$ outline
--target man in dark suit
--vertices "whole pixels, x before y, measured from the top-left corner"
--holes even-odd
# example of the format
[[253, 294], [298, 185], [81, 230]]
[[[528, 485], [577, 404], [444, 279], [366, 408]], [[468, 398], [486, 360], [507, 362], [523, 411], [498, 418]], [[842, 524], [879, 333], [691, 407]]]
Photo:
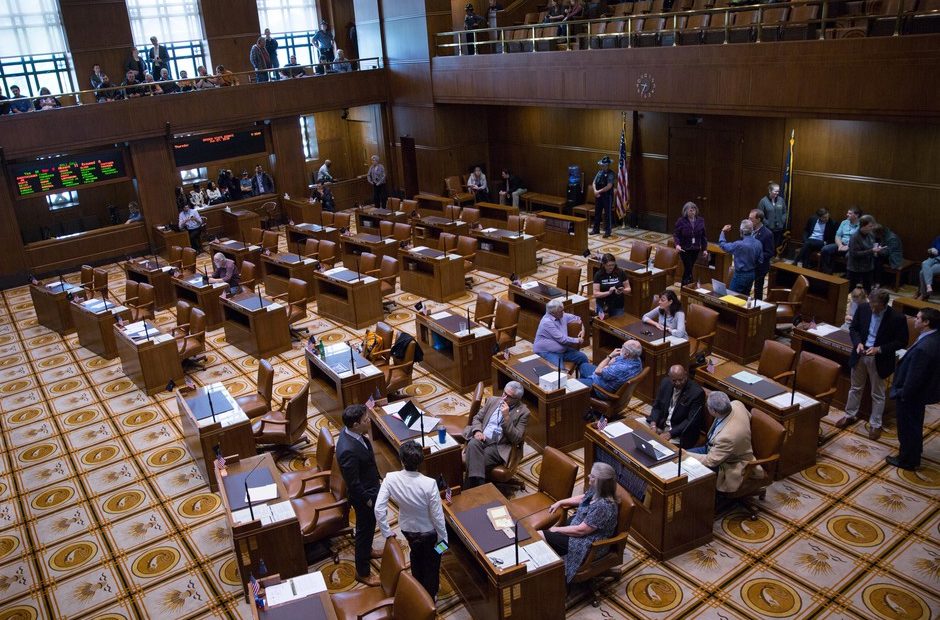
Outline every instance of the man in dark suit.
[[467, 478], [466, 489], [485, 484], [486, 469], [505, 464], [509, 461], [512, 446], [520, 443], [524, 440], [529, 412], [527, 407], [521, 400], [525, 390], [517, 381], [511, 381], [506, 384], [501, 398], [491, 397], [464, 430], [463, 435], [467, 439], [466, 456]]
[[668, 376], [662, 379], [655, 398], [648, 421], [664, 441], [674, 442], [686, 449], [694, 447], [698, 441], [705, 418], [704, 412], [705, 396], [702, 386], [688, 378], [688, 371], [681, 365], [674, 365], [669, 369]]
[[151, 73], [156, 79], [160, 79], [161, 70], [165, 68], [169, 71], [169, 55], [167, 49], [164, 45], [159, 44], [156, 36], [152, 36], [150, 39], [152, 45], [148, 52], [149, 61], [151, 65]]
[[937, 378], [940, 367], [940, 312], [933, 308], [924, 308], [918, 312], [913, 327], [920, 333], [914, 344], [908, 349], [895, 373], [890, 395], [895, 400], [899, 445], [899, 455], [886, 457], [886, 462], [890, 465], [908, 470], [914, 470], [919, 467], [923, 445], [923, 426], [926, 405], [940, 402], [940, 382]]
[[365, 406], [356, 404], [346, 407], [342, 415], [344, 428], [339, 435], [336, 446], [336, 455], [342, 475], [348, 489], [349, 502], [355, 511], [356, 518], [355, 541], [355, 551], [356, 579], [367, 586], [379, 586], [379, 579], [370, 575], [370, 558], [381, 558], [381, 553], [373, 550], [372, 543], [376, 526], [374, 507], [381, 483], [372, 445], [367, 435], [370, 426], [369, 413]]
[[804, 229], [803, 244], [798, 255], [794, 261], [794, 264], [803, 264], [810, 253], [821, 250], [826, 244], [835, 244], [836, 224], [832, 221], [828, 210], [824, 208], [820, 208], [816, 212], [815, 216], [808, 219]]
[[255, 172], [251, 179], [252, 191], [252, 195], [255, 196], [274, 192], [274, 183], [270, 176], [263, 169], [261, 165], [256, 165]]
[[753, 227], [753, 237], [761, 243], [762, 248], [761, 259], [755, 270], [754, 293], [754, 298], [758, 300], [763, 300], [764, 284], [765, 280], [770, 268], [770, 264], [771, 258], [776, 254], [776, 249], [773, 232], [768, 227], [764, 225], [764, 212], [759, 209], [754, 209], [749, 212], [748, 218], [751, 222]]
[[862, 391], [869, 382], [871, 386], [872, 409], [869, 421], [869, 439], [878, 440], [881, 434], [885, 395], [886, 379], [894, 372], [896, 360], [896, 350], [906, 347], [908, 339], [907, 320], [901, 312], [888, 307], [890, 296], [886, 289], [874, 289], [871, 294], [869, 303], [860, 305], [851, 322], [849, 331], [853, 347], [849, 362], [851, 370], [851, 383], [845, 408], [845, 416], [835, 423], [838, 428], [845, 428], [855, 423], [862, 398]]

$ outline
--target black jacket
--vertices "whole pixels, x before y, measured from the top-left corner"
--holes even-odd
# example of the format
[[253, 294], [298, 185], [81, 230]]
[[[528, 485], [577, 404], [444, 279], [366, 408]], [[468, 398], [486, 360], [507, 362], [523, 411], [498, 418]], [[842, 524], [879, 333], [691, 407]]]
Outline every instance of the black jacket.
[[940, 402], [940, 383], [937, 379], [937, 373], [940, 366], [940, 330], [913, 344], [903, 357], [894, 376], [890, 393], [891, 398], [913, 403], [931, 404]]
[[[681, 448], [693, 448], [697, 442], [705, 420], [705, 395], [702, 387], [693, 380], [688, 379], [680, 394], [676, 406], [673, 411], [670, 433], [671, 437], [679, 437]], [[668, 409], [672, 398], [673, 386], [668, 376], [662, 379], [651, 409], [650, 418], [660, 430], [664, 429], [668, 415]]]
[[349, 499], [353, 505], [367, 505], [374, 508], [374, 501], [378, 494], [380, 483], [380, 478], [373, 451], [368, 450], [359, 441], [346, 434], [345, 429], [339, 435], [336, 446], [336, 455], [340, 468], [342, 476], [347, 486]]
[[[830, 218], [825, 225], [823, 233], [823, 242], [826, 244], [830, 244], [835, 243], [835, 236], [837, 228], [836, 224]], [[803, 241], [805, 244], [812, 234], [818, 221], [818, 217], [814, 216], [808, 219], [804, 231]]]
[[[883, 380], [894, 372], [896, 361], [896, 351], [907, 346], [908, 338], [908, 330], [906, 318], [903, 314], [887, 306], [874, 341], [874, 346], [880, 347], [881, 351], [875, 355], [875, 363], [878, 374]], [[857, 352], [858, 345], [866, 342], [872, 318], [871, 306], [867, 303], [859, 306], [851, 322], [849, 331], [853, 348], [849, 361], [849, 366], [854, 368], [860, 356]]]

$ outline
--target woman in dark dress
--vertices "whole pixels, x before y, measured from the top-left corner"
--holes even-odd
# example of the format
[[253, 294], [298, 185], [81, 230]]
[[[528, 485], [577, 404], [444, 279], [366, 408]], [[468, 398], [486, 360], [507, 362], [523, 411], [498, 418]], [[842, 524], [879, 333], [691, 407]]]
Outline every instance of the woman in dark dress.
[[707, 259], [707, 244], [704, 219], [698, 217], [699, 213], [697, 205], [691, 202], [686, 202], [682, 209], [682, 214], [675, 223], [674, 234], [675, 248], [679, 251], [683, 266], [682, 287], [692, 281], [693, 267], [701, 252]]

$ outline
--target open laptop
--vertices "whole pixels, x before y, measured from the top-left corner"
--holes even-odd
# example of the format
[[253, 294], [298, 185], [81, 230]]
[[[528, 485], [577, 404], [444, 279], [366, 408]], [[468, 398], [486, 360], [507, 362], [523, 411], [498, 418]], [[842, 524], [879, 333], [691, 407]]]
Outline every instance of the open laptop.
[[399, 416], [407, 427], [409, 427], [421, 417], [421, 413], [411, 401], [408, 401], [401, 409], [399, 412]]
[[724, 296], [728, 294], [726, 286], [724, 283], [716, 279], [712, 279], [711, 282], [713, 291], [720, 296]]
[[634, 442], [637, 449], [651, 458], [657, 461], [673, 456], [671, 451], [657, 449], [647, 440], [640, 436], [636, 433], [632, 433]]

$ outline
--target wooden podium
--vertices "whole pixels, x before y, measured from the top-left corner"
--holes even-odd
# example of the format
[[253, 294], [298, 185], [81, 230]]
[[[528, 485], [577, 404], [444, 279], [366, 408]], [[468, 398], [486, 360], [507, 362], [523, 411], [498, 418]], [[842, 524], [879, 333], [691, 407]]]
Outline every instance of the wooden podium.
[[202, 310], [205, 314], [207, 331], [212, 331], [223, 326], [223, 314], [220, 300], [221, 294], [227, 290], [227, 284], [221, 283], [203, 284], [204, 274], [197, 274], [183, 278], [173, 278], [173, 283], [177, 299], [187, 301]]
[[713, 291], [711, 283], [705, 284], [700, 289], [693, 283], [681, 288], [681, 298], [688, 318], [688, 308], [690, 304], [697, 303], [717, 312], [719, 314], [713, 348], [716, 352], [740, 363], [746, 364], [759, 360], [765, 339], [773, 339], [776, 320], [776, 304], [763, 301], [751, 300], [748, 306], [748, 297], [729, 291], [727, 295], [739, 301], [740, 305], [727, 300]]
[[553, 299], [562, 299], [565, 312], [579, 316], [584, 327], [586, 339], [590, 339], [591, 312], [588, 298], [580, 295], [566, 293], [563, 289], [538, 281], [528, 281], [520, 285], [510, 284], [508, 290], [508, 299], [520, 306], [520, 314], [518, 324], [518, 336], [529, 341], [534, 341], [538, 326], [545, 313], [545, 309], [548, 302]]
[[380, 266], [382, 257], [387, 256], [397, 259], [399, 244], [397, 240], [390, 236], [383, 237], [378, 234], [372, 234], [359, 232], [355, 234], [345, 234], [341, 236], [341, 252], [343, 265], [349, 269], [356, 269], [356, 258], [365, 253], [370, 253], [376, 256], [377, 260], [376, 270]]
[[536, 241], [533, 236], [526, 234], [519, 235], [516, 231], [491, 228], [485, 228], [473, 231], [472, 235], [478, 239], [478, 247], [475, 264], [476, 268], [500, 275], [509, 276], [514, 273], [520, 277], [531, 275], [537, 270], [536, 255]]
[[39, 324], [60, 334], [65, 334], [74, 330], [75, 326], [71, 315], [69, 295], [73, 296], [85, 291], [79, 286], [73, 285], [63, 280], [58, 282], [52, 282], [45, 284], [30, 284], [30, 294]]
[[275, 296], [287, 293], [289, 280], [293, 278], [300, 279], [307, 283], [307, 293], [308, 299], [312, 299], [314, 295], [313, 275], [316, 271], [317, 263], [314, 258], [305, 258], [301, 255], [290, 253], [280, 253], [261, 255], [261, 261], [263, 266], [265, 291], [269, 296]]
[[307, 239], [312, 238], [320, 241], [327, 240], [340, 245], [340, 233], [339, 229], [331, 226], [322, 226], [318, 224], [308, 223], [302, 223], [300, 224], [288, 225], [286, 228], [287, 248], [291, 252], [302, 254]]
[[440, 302], [445, 302], [463, 295], [465, 290], [463, 258], [453, 253], [448, 255], [438, 250], [421, 246], [399, 251], [400, 269], [400, 289], [420, 297]]
[[291, 349], [291, 341], [287, 319], [287, 306], [283, 303], [277, 302], [252, 292], [244, 292], [232, 297], [221, 297], [225, 336], [228, 343], [257, 358], [267, 358]]
[[228, 208], [220, 210], [224, 232], [227, 237], [244, 241], [248, 239], [252, 228], [261, 228], [260, 219], [260, 215], [253, 211], [240, 209], [232, 210]]
[[[641, 316], [653, 308], [655, 304], [654, 298], [663, 292], [670, 283], [667, 279], [666, 272], [660, 269], [624, 259], [617, 259], [617, 265], [624, 271], [631, 288], [630, 292], [624, 294], [624, 311], [635, 316]], [[599, 260], [592, 256], [588, 261], [587, 282], [590, 291], [593, 284], [596, 271], [601, 268]]]
[[158, 257], [154, 257], [147, 259], [133, 259], [123, 263], [127, 279], [135, 282], [150, 284], [154, 289], [155, 309], [160, 310], [172, 307], [176, 300], [174, 287], [172, 281], [173, 267], [167, 264]]
[[544, 237], [541, 244], [546, 247], [573, 254], [580, 254], [588, 248], [588, 222], [585, 218], [548, 211], [540, 211], [536, 215], [546, 221]]
[[457, 392], [463, 393], [473, 390], [478, 382], [490, 383], [489, 365], [496, 345], [496, 334], [484, 326], [468, 320], [466, 316], [444, 310], [429, 316], [419, 313], [415, 313], [415, 325], [416, 339], [424, 352], [424, 358], [421, 364], [435, 376]]
[[[325, 358], [307, 348], [305, 353], [309, 382], [319, 387], [321, 391], [334, 401], [331, 405], [318, 399], [317, 405], [338, 429], [343, 427], [341, 412], [350, 404], [364, 404], [371, 395], [378, 400], [386, 395], [386, 380], [383, 372], [361, 356], [346, 343], [325, 346]], [[314, 397], [314, 393], [311, 389], [311, 401]]]
[[183, 380], [184, 374], [178, 357], [176, 340], [171, 334], [162, 332], [154, 325], [148, 321], [129, 324], [123, 329], [116, 325], [112, 326], [124, 374], [130, 379], [143, 391], [152, 396], [166, 389], [169, 381], [179, 382]]
[[118, 356], [118, 351], [114, 328], [118, 317], [127, 322], [131, 317], [131, 311], [123, 306], [110, 303], [106, 306], [104, 301], [97, 300], [72, 301], [70, 305], [71, 317], [76, 329], [80, 345], [105, 359], [112, 359]]
[[326, 271], [317, 271], [313, 273], [314, 292], [317, 302], [317, 314], [356, 329], [362, 329], [373, 325], [384, 317], [380, 284], [379, 280], [371, 276], [363, 276], [345, 267], [337, 267]]

